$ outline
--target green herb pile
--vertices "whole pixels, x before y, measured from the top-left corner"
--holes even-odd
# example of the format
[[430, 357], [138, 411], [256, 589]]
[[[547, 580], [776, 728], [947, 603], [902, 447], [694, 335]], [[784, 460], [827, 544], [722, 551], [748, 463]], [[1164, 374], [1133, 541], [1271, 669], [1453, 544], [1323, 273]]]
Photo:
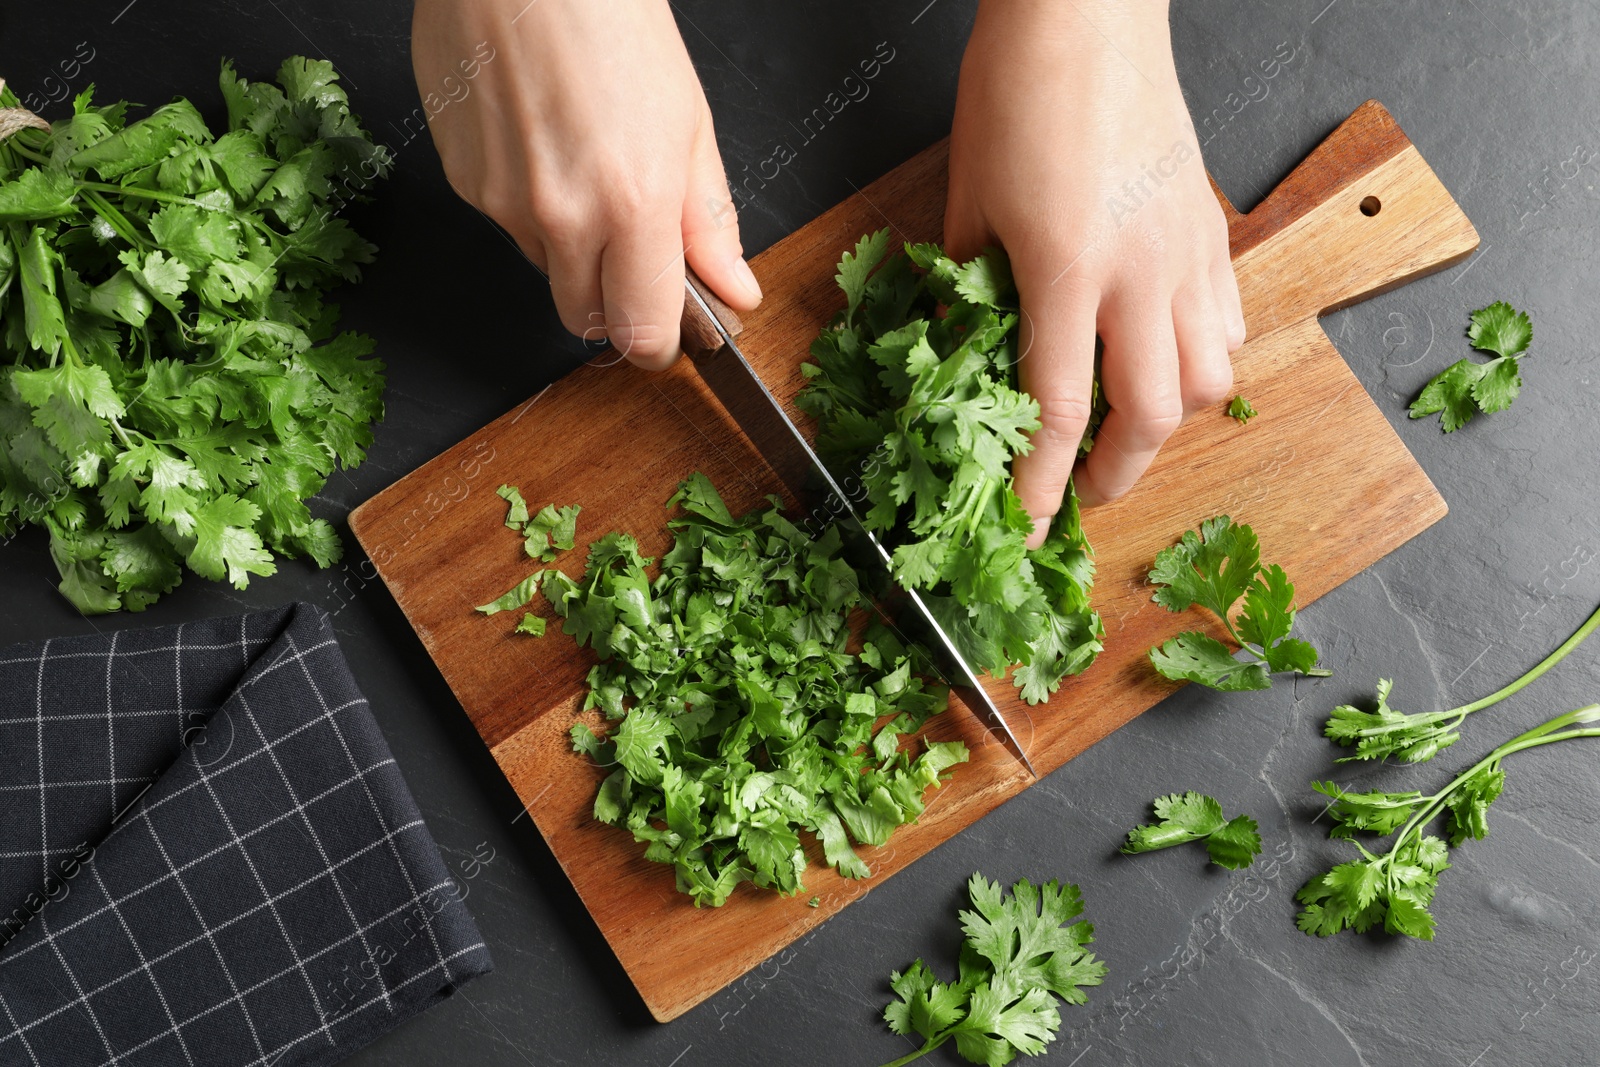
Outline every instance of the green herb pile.
[[1239, 815], [1230, 820], [1226, 818], [1219, 802], [1210, 796], [1191, 791], [1160, 797], [1152, 803], [1157, 824], [1139, 826], [1130, 831], [1121, 851], [1127, 854], [1143, 854], [1203, 839], [1211, 860], [1219, 866], [1235, 870], [1249, 867], [1262, 848], [1257, 823], [1248, 815]]
[[1533, 330], [1529, 317], [1501, 300], [1472, 313], [1467, 336], [1472, 347], [1494, 354], [1495, 358], [1483, 363], [1462, 359], [1441, 372], [1428, 383], [1410, 407], [1409, 416], [1414, 419], [1440, 412], [1442, 429], [1448, 433], [1458, 429], [1480, 412], [1487, 414], [1508, 409], [1521, 391], [1519, 357], [1531, 343]]
[[866, 526], [885, 533], [900, 583], [925, 592], [929, 607], [975, 668], [1001, 676], [1015, 663], [1014, 682], [1030, 704], [1047, 700], [1065, 677], [1083, 671], [1102, 649], [1103, 626], [1088, 602], [1095, 567], [1071, 490], [1042, 548], [1024, 550], [1033, 525], [1011, 486], [1010, 461], [1031, 448], [1028, 435], [1038, 428], [1039, 405], [1016, 385], [1018, 301], [1007, 261], [995, 251], [958, 265], [933, 244], [914, 244], [890, 253], [888, 229], [864, 237], [839, 263], [837, 279], [848, 305], [812, 345], [807, 384], [796, 403], [820, 422], [816, 446], [848, 492], [862, 485]]
[[[388, 170], [387, 154], [360, 127], [329, 63], [294, 57], [282, 64], [276, 85], [245, 82], [224, 62], [221, 78], [229, 131], [215, 137], [192, 104], [180, 98], [131, 123], [126, 102], [96, 107], [87, 91], [49, 132], [25, 128], [0, 145], [0, 521], [0, 527], [34, 524], [47, 530], [63, 594], [84, 613], [142, 609], [180, 582], [183, 568], [245, 588], [250, 576], [274, 573], [274, 553], [332, 564], [342, 549], [333, 528], [305, 506], [336, 467], [360, 464], [381, 411], [383, 377], [368, 337], [336, 331], [337, 308], [322, 299], [330, 287], [356, 278], [375, 250], [333, 214], [355, 189]], [[0, 104], [17, 106], [8, 90]]]
[[926, 1055], [953, 1039], [960, 1055], [971, 1062], [997, 1067], [1011, 1062], [1017, 1053], [1038, 1056], [1055, 1038], [1061, 1023], [1056, 997], [1069, 1004], [1086, 1003], [1085, 987], [1101, 985], [1107, 967], [1083, 946], [1093, 941], [1093, 925], [1077, 918], [1084, 909], [1078, 886], [1051, 881], [1036, 887], [1024, 878], [1015, 884], [1008, 899], [999, 885], [975, 873], [968, 884], [973, 910], [959, 913], [965, 938], [959, 961], [959, 979], [952, 983], [940, 982], [920, 958], [904, 972], [891, 974], [890, 986], [898, 999], [888, 1005], [883, 1016], [895, 1034], [923, 1037], [924, 1045], [885, 1067], [900, 1067]]
[[[788, 895], [800, 893], [808, 863], [801, 833], [816, 835], [827, 863], [847, 878], [867, 877], [871, 872], [850, 844], [883, 845], [898, 826], [915, 820], [924, 809], [923, 793], [969, 753], [961, 742], [909, 742], [907, 738], [946, 706], [946, 693], [921, 681], [929, 669], [926, 650], [904, 646], [887, 627], [872, 624], [853, 642], [850, 614], [867, 606], [854, 571], [842, 558], [835, 528], [813, 540], [780, 514], [777, 504], [735, 519], [707, 478], [696, 472], [668, 503], [683, 510], [668, 526], [676, 533], [653, 581], [633, 536], [612, 532], [590, 545], [584, 576], [575, 581], [555, 568], [539, 571], [482, 611], [518, 609], [541, 588], [568, 633], [601, 656], [589, 675], [585, 710], [599, 709], [607, 723], [603, 736], [580, 721], [570, 730], [574, 748], [612, 771], [599, 788], [593, 811], [599, 821], [630, 830], [651, 861], [673, 864], [679, 889], [700, 905], [720, 906], [743, 880]], [[522, 498], [512, 490], [506, 494], [514, 516]]]
[[[1198, 533], [1186, 530], [1178, 544], [1159, 552], [1148, 578], [1157, 588], [1152, 600], [1171, 611], [1179, 613], [1198, 603], [1218, 617], [1233, 640], [1252, 658], [1247, 663], [1234, 659], [1234, 652], [1219, 640], [1197, 631], [1185, 632], [1150, 651], [1149, 657], [1159, 673], [1168, 679], [1192, 681], [1222, 691], [1270, 689], [1272, 672], [1290, 671], [1309, 676], [1328, 676], [1331, 672], [1316, 667], [1319, 652], [1309, 643], [1289, 636], [1295, 619], [1294, 586], [1280, 566], [1260, 564], [1260, 544], [1251, 527], [1233, 522], [1226, 515], [1204, 520]], [[1243, 597], [1244, 607], [1237, 617], [1232, 616], [1234, 605]]]
[[[1428, 909], [1437, 890], [1439, 874], [1449, 866], [1449, 849], [1488, 835], [1487, 810], [1503, 791], [1506, 776], [1500, 764], [1508, 756], [1531, 748], [1571, 739], [1600, 737], [1600, 728], [1584, 725], [1600, 721], [1600, 705], [1591, 705], [1556, 717], [1500, 745], [1437, 792], [1426, 797], [1419, 792], [1348, 792], [1333, 782], [1315, 783], [1316, 790], [1333, 800], [1328, 810], [1334, 821], [1331, 837], [1353, 839], [1361, 832], [1395, 837], [1387, 852], [1375, 853], [1356, 842], [1363, 858], [1338, 865], [1307, 883], [1296, 896], [1304, 906], [1297, 921], [1301, 931], [1326, 937], [1347, 928], [1361, 933], [1381, 925], [1389, 933], [1427, 940], [1434, 938], [1435, 918]], [[1448, 843], [1423, 831], [1441, 815]]]

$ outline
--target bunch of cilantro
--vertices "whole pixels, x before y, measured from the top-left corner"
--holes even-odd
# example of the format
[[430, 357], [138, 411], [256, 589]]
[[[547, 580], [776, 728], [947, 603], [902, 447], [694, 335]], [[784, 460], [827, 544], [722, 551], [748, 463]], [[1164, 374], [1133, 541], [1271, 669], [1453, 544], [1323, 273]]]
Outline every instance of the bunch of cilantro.
[[[601, 657], [590, 673], [584, 710], [599, 709], [607, 725], [601, 735], [581, 721], [570, 729], [574, 749], [611, 770], [597, 792], [594, 817], [630, 831], [652, 861], [673, 865], [678, 888], [698, 905], [720, 906], [744, 880], [789, 896], [801, 891], [808, 862], [802, 832], [819, 839], [825, 861], [846, 878], [866, 878], [871, 872], [850, 844], [883, 845], [895, 829], [923, 813], [925, 791], [969, 754], [961, 742], [902, 742], [946, 706], [946, 693], [921, 681], [930, 670], [925, 649], [904, 646], [888, 628], [874, 623], [853, 639], [851, 614], [868, 606], [856, 574], [841, 557], [837, 529], [811, 539], [772, 506], [735, 519], [707, 478], [696, 472], [668, 503], [683, 509], [668, 525], [676, 534], [652, 580], [633, 536], [612, 532], [590, 545], [585, 574], [576, 581], [554, 568], [537, 572], [482, 612], [520, 608], [540, 587], [569, 634]], [[506, 494], [514, 516], [522, 498], [513, 491]]]
[[[337, 466], [360, 464], [381, 411], [382, 369], [366, 336], [335, 332], [337, 309], [322, 299], [330, 287], [356, 278], [375, 250], [334, 214], [355, 190], [388, 171], [389, 160], [351, 113], [330, 63], [295, 57], [282, 64], [276, 85], [246, 82], [224, 61], [220, 80], [229, 129], [215, 137], [191, 102], [181, 98], [129, 123], [127, 102], [95, 107], [87, 90], [49, 131], [24, 128], [0, 146], [0, 534], [31, 523], [47, 530], [63, 593], [83, 613], [142, 609], [180, 582], [184, 569], [243, 588], [250, 576], [274, 573], [274, 553], [332, 564], [342, 549], [333, 528], [305, 506]], [[6, 91], [0, 105], [17, 106]]]
[[1013, 680], [1028, 703], [1045, 702], [1065, 677], [1085, 670], [1102, 649], [1103, 625], [1089, 604], [1094, 565], [1071, 489], [1042, 548], [1024, 549], [1033, 524], [1011, 486], [1010, 461], [1031, 449], [1029, 435], [1039, 427], [1039, 404], [1017, 387], [1018, 299], [1006, 259], [995, 250], [958, 265], [933, 244], [912, 244], [890, 253], [888, 229], [864, 237], [840, 262], [836, 279], [848, 303], [811, 346], [806, 385], [796, 403], [818, 420], [817, 449], [844, 486], [862, 485], [866, 526], [884, 534], [899, 582], [917, 590], [974, 667], [1001, 677], [1015, 663]]

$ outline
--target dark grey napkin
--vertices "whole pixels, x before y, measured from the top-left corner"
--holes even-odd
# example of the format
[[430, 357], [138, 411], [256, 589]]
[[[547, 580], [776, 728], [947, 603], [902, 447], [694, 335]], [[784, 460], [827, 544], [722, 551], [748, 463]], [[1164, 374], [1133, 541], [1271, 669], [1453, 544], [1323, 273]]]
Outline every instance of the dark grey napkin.
[[274, 1067], [335, 1063], [493, 964], [323, 616], [307, 604], [224, 619], [0, 648], [0, 1065], [212, 1065]]

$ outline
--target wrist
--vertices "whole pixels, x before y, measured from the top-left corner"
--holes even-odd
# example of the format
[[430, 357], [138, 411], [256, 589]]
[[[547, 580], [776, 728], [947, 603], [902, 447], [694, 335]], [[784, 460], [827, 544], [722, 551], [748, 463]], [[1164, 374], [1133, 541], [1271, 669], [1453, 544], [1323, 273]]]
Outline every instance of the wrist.
[[981, 0], [971, 41], [991, 41], [1002, 50], [1027, 51], [1040, 46], [1082, 55], [1146, 52], [1153, 48], [1170, 54], [1169, 0], [1049, 0]]

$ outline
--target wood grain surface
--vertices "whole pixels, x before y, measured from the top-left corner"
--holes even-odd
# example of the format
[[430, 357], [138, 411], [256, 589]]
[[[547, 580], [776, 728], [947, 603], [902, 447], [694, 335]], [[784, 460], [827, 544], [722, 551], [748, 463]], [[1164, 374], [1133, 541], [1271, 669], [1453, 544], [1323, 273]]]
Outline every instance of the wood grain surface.
[[[807, 892], [790, 900], [743, 885], [723, 908], [698, 910], [674, 890], [671, 867], [646, 862], [628, 833], [594, 822], [590, 808], [603, 771], [573, 754], [566, 739], [592, 659], [559, 631], [538, 640], [511, 633], [518, 612], [486, 618], [471, 611], [533, 570], [494, 490], [502, 481], [519, 485], [531, 506], [580, 503], [579, 544], [615, 528], [637, 534], [646, 555], [658, 555], [667, 542], [665, 502], [685, 475], [698, 468], [711, 478], [738, 512], [781, 486], [684, 360], [663, 374], [640, 371], [607, 353], [378, 494], [351, 514], [351, 526], [523, 802], [654, 1016], [668, 1021], [697, 1004], [1032, 783], [959, 701], [927, 729], [932, 738], [965, 740], [974, 755], [930, 800], [926, 814], [880, 849], [860, 849], [874, 877], [853, 883], [819, 867], [807, 876]], [[1198, 415], [1176, 433], [1132, 494], [1083, 517], [1099, 563], [1093, 601], [1107, 623], [1106, 651], [1085, 674], [1067, 681], [1047, 706], [1026, 707], [1007, 680], [988, 685], [1041, 774], [1049, 773], [1174, 690], [1149, 668], [1148, 647], [1205, 621], [1198, 611], [1174, 616], [1152, 604], [1144, 576], [1156, 552], [1208, 516], [1225, 512], [1256, 527], [1267, 557], [1296, 578], [1302, 608], [1444, 516], [1445, 503], [1323, 333], [1317, 316], [1462, 260], [1478, 245], [1469, 220], [1381, 105], [1368, 101], [1256, 208], [1242, 216], [1224, 202], [1250, 339], [1234, 358], [1237, 386], [1261, 414], [1244, 428], [1218, 410]], [[792, 404], [810, 341], [842, 303], [832, 277], [837, 259], [862, 233], [887, 225], [905, 240], [938, 240], [941, 231], [947, 146], [932, 147], [755, 258], [753, 266], [768, 297], [746, 320], [741, 346], [770, 388]], [[556, 564], [575, 576], [583, 568], [582, 550]]]

